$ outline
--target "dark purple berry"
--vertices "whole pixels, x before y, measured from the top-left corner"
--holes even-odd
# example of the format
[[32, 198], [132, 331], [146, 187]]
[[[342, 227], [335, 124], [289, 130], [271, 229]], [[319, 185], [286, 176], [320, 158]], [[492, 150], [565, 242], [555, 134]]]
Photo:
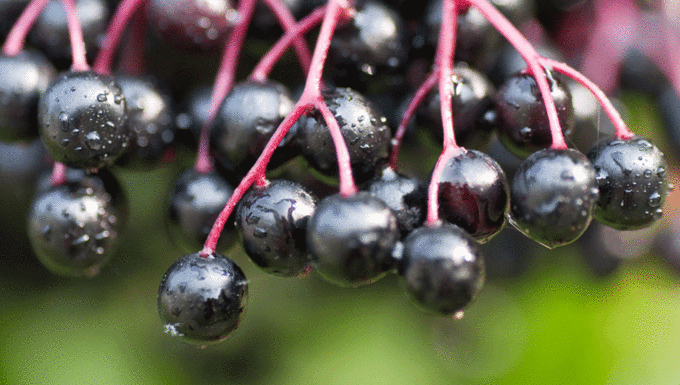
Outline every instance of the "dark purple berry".
[[[193, 251], [202, 249], [215, 220], [226, 204], [233, 192], [233, 187], [216, 172], [198, 173], [192, 168], [182, 173], [176, 180], [170, 192], [168, 214], [166, 223], [169, 234], [175, 243], [185, 251]], [[219, 239], [217, 249], [226, 251], [232, 244], [234, 240], [233, 220], [228, 220], [226, 226]]]
[[123, 167], [136, 168], [150, 168], [159, 164], [174, 139], [174, 118], [172, 108], [172, 102], [169, 95], [161, 90], [152, 80], [128, 76], [118, 76], [116, 80], [126, 98], [128, 116], [127, 123], [130, 135], [130, 143], [124, 154], [115, 162]]
[[595, 214], [597, 220], [611, 227], [621, 230], [630, 230], [642, 228], [650, 225], [661, 217], [663, 204], [670, 190], [667, 175], [667, 165], [663, 155], [659, 149], [645, 138], [637, 137], [628, 140], [610, 140], [601, 142], [587, 155], [595, 168], [598, 187], [600, 192]]
[[[553, 143], [546, 111], [539, 89], [533, 76], [525, 73], [518, 73], [506, 81], [496, 94], [497, 127], [500, 140], [512, 154], [524, 159], [537, 150], [549, 147]], [[548, 81], [558, 114], [560, 125], [565, 136], [570, 135], [574, 125], [574, 116], [571, 96], [568, 89], [558, 77], [553, 77], [548, 70]]]
[[111, 165], [125, 150], [129, 143], [129, 130], [126, 124], [127, 116], [126, 101], [121, 89], [115, 82], [113, 77], [87, 71], [83, 72], [69, 72], [61, 74], [40, 97], [38, 108], [38, 120], [41, 132], [41, 137], [49, 153], [55, 160], [77, 168], [95, 169]]
[[405, 236], [417, 227], [421, 226], [425, 218], [427, 199], [427, 189], [423, 182], [415, 178], [400, 174], [396, 172], [390, 167], [385, 167], [382, 171], [382, 173], [368, 183], [364, 190], [374, 196], [378, 198], [388, 205], [395, 213], [402, 236]]
[[439, 227], [424, 226], [413, 231], [404, 241], [402, 258], [399, 262], [398, 272], [407, 295], [418, 308], [429, 313], [445, 316], [453, 315], [471, 303], [482, 289], [485, 279], [484, 262], [477, 245], [465, 232], [456, 226], [446, 224]]
[[186, 342], [199, 345], [215, 344], [229, 338], [237, 328], [246, 309], [248, 293], [248, 283], [241, 269], [231, 259], [215, 253], [205, 258], [196, 253], [185, 256], [174, 262], [162, 278], [158, 294], [158, 308], [161, 319], [165, 326], [165, 332]]
[[268, 273], [281, 276], [296, 276], [305, 272], [310, 265], [310, 261], [307, 251], [306, 234], [307, 224], [316, 207], [316, 199], [299, 184], [285, 180], [275, 180], [263, 187], [253, 186], [240, 201], [236, 211], [236, 223], [245, 251], [254, 263]]
[[68, 178], [65, 184], [38, 190], [38, 194], [28, 211], [28, 234], [35, 253], [44, 266], [56, 274], [68, 276], [95, 276], [115, 251], [121, 234], [125, 225], [126, 203], [119, 186], [111, 174], [104, 172], [101, 176], [95, 174], [73, 179]]
[[400, 236], [396, 217], [391, 209], [379, 199], [365, 192], [360, 192], [348, 197], [336, 194], [321, 200], [307, 226], [307, 243], [313, 259], [313, 265], [324, 279], [338, 285], [348, 287], [356, 287], [372, 283], [376, 281], [394, 268], [393, 250]]
[[[285, 117], [292, 111], [294, 103], [287, 89], [278, 83], [270, 82], [261, 83], [248, 81], [236, 85], [222, 102], [211, 131], [211, 144], [218, 155], [218, 159], [224, 158], [230, 164], [234, 166], [239, 173], [245, 175], [261, 154], [269, 140]], [[273, 156], [271, 168], [288, 160], [299, 154], [294, 148], [293, 131], [290, 131]]]
[[468, 150], [449, 159], [442, 173], [438, 188], [439, 204], [439, 211], [442, 219], [457, 225], [466, 231], [479, 242], [486, 242], [504, 227], [509, 206], [509, 186], [503, 170], [494, 160], [484, 153], [474, 150]]
[[27, 143], [20, 142], [14, 143], [6, 143], [0, 142], [0, 185], [0, 196], [3, 200], [8, 198], [8, 194], [20, 200], [28, 202], [34, 193], [37, 177], [42, 173], [49, 172], [51, 165], [48, 159], [46, 151], [41, 141], [37, 139]]
[[208, 51], [222, 46], [225, 38], [238, 18], [238, 14], [230, 0], [215, 0], [211, 1], [193, 0], [149, 0], [147, 7], [147, 15], [150, 27], [166, 44], [183, 50], [200, 51]]
[[0, 55], [0, 105], [0, 141], [9, 142], [34, 139], [38, 137], [37, 107], [40, 94], [43, 93], [56, 75], [56, 71], [52, 65], [38, 50], [25, 50], [14, 56]]
[[[324, 100], [337, 120], [349, 151], [351, 166], [355, 179], [360, 183], [371, 179], [383, 164], [387, 163], [391, 144], [390, 129], [387, 124], [387, 120], [373, 103], [357, 92], [348, 88], [339, 88], [324, 92]], [[308, 115], [303, 115], [298, 121], [298, 127], [297, 135], [299, 146], [304, 156], [314, 169], [326, 175], [337, 175], [337, 158], [333, 141], [324, 120], [317, 110]]]
[[552, 248], [570, 243], [580, 237], [590, 223], [598, 196], [597, 183], [593, 166], [583, 154], [573, 149], [558, 150], [552, 149], [544, 149], [533, 154], [522, 163], [514, 176], [511, 186], [511, 210], [516, 226], [529, 237], [547, 247]]

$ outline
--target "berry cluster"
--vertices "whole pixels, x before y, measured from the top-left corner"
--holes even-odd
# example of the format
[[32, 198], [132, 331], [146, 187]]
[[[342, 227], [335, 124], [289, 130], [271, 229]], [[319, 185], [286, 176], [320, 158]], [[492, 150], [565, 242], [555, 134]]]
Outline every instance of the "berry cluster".
[[[183, 146], [199, 148], [193, 166], [179, 174], [169, 192], [166, 227], [174, 242], [188, 253], [169, 267], [158, 291], [158, 309], [167, 333], [202, 346], [227, 339], [238, 327], [247, 305], [248, 281], [239, 266], [223, 255], [238, 241], [253, 263], [269, 274], [296, 278], [314, 269], [326, 281], [350, 288], [370, 284], [389, 274], [397, 274], [409, 299], [426, 313], [459, 317], [484, 287], [485, 265], [481, 247], [509, 224], [548, 249], [572, 243], [585, 233], [593, 219], [616, 230], [642, 230], [660, 219], [664, 202], [671, 190], [664, 156], [650, 140], [631, 133], [603, 90], [574, 68], [537, 50], [524, 35], [538, 42], [545, 33], [532, 16], [533, 1], [495, 2], [487, 0], [433, 0], [428, 6], [397, 0], [261, 1], [121, 0], [110, 20], [104, 2], [99, 12], [81, 10], [89, 0], [60, 0], [64, 7], [50, 8], [47, 0], [31, 0], [20, 15], [8, 11], [0, 16], [12, 21], [0, 57], [0, 140], [4, 141], [0, 166], [8, 168], [4, 153], [26, 151], [36, 174], [53, 167], [34, 187], [25, 182], [23, 188], [35, 195], [28, 211], [28, 234], [36, 255], [46, 268], [60, 275], [94, 277], [113, 255], [126, 224], [127, 206], [125, 192], [110, 169], [148, 170], [175, 161]], [[153, 40], [166, 49], [202, 54], [224, 48], [213, 86], [187, 94], [181, 80], [164, 85], [146, 68], [147, 44]], [[419, 140], [441, 142], [441, 152], [426, 182], [399, 169], [400, 148], [431, 149]], [[259, 59], [248, 79], [236, 83], [236, 69], [251, 23], [262, 40], [277, 33], [277, 23], [284, 32]], [[611, 121], [613, 134], [601, 141], [587, 140], [587, 116], [580, 115], [576, 94], [586, 94], [586, 105], [596, 110], [598, 102]], [[290, 47], [294, 50], [304, 75], [303, 84], [273, 81], [269, 74]], [[304, 163], [313, 176], [294, 180], [284, 169]], [[45, 26], [40, 15], [57, 12], [61, 25]], [[64, 44], [47, 44], [63, 35], [69, 38], [71, 52], [62, 53]], [[319, 25], [313, 52], [304, 38]], [[515, 168], [502, 157], [493, 141], [501, 142], [506, 158], [519, 160]], [[512, 51], [501, 51], [498, 32], [513, 46]], [[428, 137], [413, 135], [412, 117]], [[284, 176], [270, 180], [266, 172], [276, 169]], [[584, 61], [587, 67], [598, 53], [587, 52]], [[70, 69], [61, 72], [64, 57], [71, 57]], [[180, 114], [172, 101], [182, 97]], [[123, 51], [116, 56], [118, 45], [125, 36]], [[510, 56], [520, 54], [519, 66]], [[669, 71], [672, 81], [680, 75]]]

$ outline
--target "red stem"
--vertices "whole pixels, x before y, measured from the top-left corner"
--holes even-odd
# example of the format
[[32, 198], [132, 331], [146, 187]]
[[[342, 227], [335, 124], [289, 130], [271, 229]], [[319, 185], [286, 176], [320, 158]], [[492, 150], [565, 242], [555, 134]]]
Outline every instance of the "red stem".
[[[293, 27], [285, 32], [284, 34], [261, 59], [249, 77], [249, 80], [261, 82], [266, 80], [272, 68], [296, 39], [303, 35], [320, 23], [324, 16], [325, 12], [325, 5], [316, 9]], [[306, 74], [310, 66], [303, 68]]]
[[78, 18], [78, 14], [76, 9], [74, 0], [61, 0], [66, 14], [72, 55], [72, 62], [71, 71], [77, 72], [88, 71], [90, 68], [87, 62], [84, 39], [83, 38], [82, 29]]
[[594, 83], [582, 74], [571, 67], [567, 65], [548, 58], [542, 58], [541, 61], [545, 65], [550, 66], [555, 70], [577, 81], [589, 90], [593, 94], [600, 104], [614, 126], [616, 131], [616, 136], [618, 139], [625, 140], [632, 138], [634, 135], [628, 128], [618, 112], [602, 90]]
[[560, 125], [558, 115], [545, 72], [539, 61], [541, 57], [533, 47], [513, 25], [492, 5], [486, 0], [469, 0], [470, 4], [477, 8], [483, 15], [511, 44], [520, 54], [528, 65], [528, 70], [535, 79], [541, 94], [547, 114], [548, 118], [553, 142], [550, 148], [557, 149], [566, 149], [567, 147]]
[[423, 83], [416, 92], [403, 115], [392, 142], [392, 150], [390, 158], [390, 166], [393, 170], [397, 169], [398, 156], [405, 133], [410, 120], [415, 113], [418, 107], [436, 83], [438, 79], [436, 70], [429, 74]]
[[132, 16], [132, 24], [129, 33], [130, 35], [123, 49], [119, 66], [119, 70], [124, 74], [136, 76], [141, 76], [145, 71], [145, 42], [147, 26], [147, 19], [145, 11], [141, 8]]
[[136, 11], [147, 1], [145, 0], [122, 0], [117, 8], [106, 33], [103, 44], [94, 63], [93, 67], [96, 73], [106, 74], [110, 74], [113, 58], [115, 53], [128, 22]]
[[50, 186], [58, 186], [66, 183], [66, 167], [63, 163], [59, 162], [54, 162], [52, 173], [49, 183], [50, 183]]
[[23, 49], [25, 41], [27, 35], [44, 8], [50, 0], [32, 0], [23, 11], [8, 34], [2, 49], [3, 54], [10, 56], [14, 56], [20, 53]]
[[[295, 28], [296, 26], [296, 21], [288, 8], [283, 4], [281, 0], [263, 0], [270, 9], [278, 21], [285, 33]], [[309, 68], [311, 57], [311, 53], [303, 37], [297, 36], [293, 42], [293, 47], [297, 55], [304, 73], [306, 74]]]
[[210, 140], [210, 129], [222, 102], [233, 86], [237, 64], [241, 49], [243, 45], [256, 3], [256, 0], [242, 0], [239, 4], [238, 14], [240, 15], [237, 23], [226, 42], [219, 69], [218, 69], [212, 92], [209, 113], [205, 123], [202, 127], [199, 142], [198, 151], [194, 167], [195, 170], [200, 173], [210, 172], [214, 167], [209, 154]]

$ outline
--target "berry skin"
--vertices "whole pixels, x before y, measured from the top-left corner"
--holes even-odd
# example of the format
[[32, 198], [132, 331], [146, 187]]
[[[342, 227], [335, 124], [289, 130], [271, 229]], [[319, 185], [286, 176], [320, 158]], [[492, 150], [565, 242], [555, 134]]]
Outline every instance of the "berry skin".
[[10, 197], [15, 198], [17, 202], [27, 203], [21, 206], [25, 208], [35, 191], [36, 183], [36, 178], [42, 173], [50, 171], [51, 165], [49, 161], [44, 147], [41, 141], [37, 139], [27, 143], [19, 142], [12, 144], [0, 142], [0, 181], [0, 197], [7, 203], [11, 201]]
[[100, 75], [90, 71], [83, 72], [67, 72], [60, 75], [41, 96], [38, 105], [38, 119], [42, 139], [49, 153], [55, 160], [77, 168], [95, 169], [110, 165], [122, 154], [129, 144], [129, 129], [126, 124], [127, 116], [126, 101], [121, 89], [110, 76]]
[[439, 196], [440, 214], [442, 219], [459, 226], [466, 231], [478, 242], [486, 242], [504, 227], [509, 207], [509, 186], [503, 170], [492, 158], [481, 152], [474, 150], [469, 150], [449, 159], [442, 173], [439, 185]]
[[422, 224], [425, 218], [427, 199], [427, 187], [420, 180], [397, 173], [391, 167], [384, 167], [382, 173], [368, 183], [363, 190], [378, 198], [388, 205], [394, 212], [397, 218], [399, 229], [403, 237]]
[[205, 258], [196, 253], [185, 256], [175, 261], [162, 278], [158, 294], [158, 310], [166, 332], [189, 343], [200, 345], [214, 344], [229, 338], [237, 328], [246, 309], [248, 292], [248, 283], [242, 271], [231, 259], [215, 253]]
[[[183, 172], [176, 180], [170, 193], [169, 200], [168, 216], [166, 220], [166, 227], [170, 236], [180, 248], [186, 251], [193, 251], [202, 249], [208, 235], [217, 217], [234, 191], [233, 187], [216, 172], [198, 173], [193, 168]], [[232, 244], [235, 238], [233, 232], [233, 220], [229, 219], [217, 245], [218, 250], [227, 250]]]
[[[387, 124], [387, 120], [373, 103], [357, 92], [348, 88], [337, 88], [323, 93], [324, 100], [337, 120], [349, 151], [351, 166], [355, 180], [360, 183], [371, 179], [382, 164], [387, 163], [391, 144], [390, 129]], [[298, 121], [298, 128], [297, 132], [298, 144], [305, 158], [315, 170], [327, 175], [337, 175], [337, 159], [333, 141], [324, 120], [319, 112], [313, 112], [308, 116], [303, 115]]]
[[663, 155], [659, 149], [645, 138], [636, 137], [629, 140], [612, 140], [600, 142], [588, 155], [595, 168], [597, 181], [600, 192], [595, 214], [597, 220], [611, 227], [621, 230], [630, 230], [642, 228], [650, 225], [662, 216], [662, 207], [666, 197], [670, 191], [666, 171], [668, 167]]
[[310, 261], [307, 253], [306, 234], [307, 224], [316, 207], [316, 198], [309, 193], [299, 184], [285, 180], [275, 180], [263, 187], [253, 186], [239, 203], [236, 212], [236, 224], [239, 231], [244, 249], [254, 263], [268, 273], [286, 277], [297, 276], [307, 271]]
[[344, 197], [338, 194], [327, 197], [320, 202], [308, 223], [307, 230], [307, 243], [312, 256], [313, 265], [324, 279], [337, 285], [347, 287], [356, 287], [373, 283], [394, 268], [393, 249], [400, 236], [396, 217], [393, 212], [384, 202], [365, 192], [359, 192], [349, 197]]
[[529, 237], [549, 248], [565, 245], [574, 241], [584, 232], [590, 223], [598, 196], [598, 189], [593, 166], [583, 154], [573, 149], [558, 150], [552, 149], [544, 149], [533, 154], [522, 163], [515, 174], [511, 186], [511, 212], [518, 228]]
[[402, 258], [399, 262], [398, 272], [401, 278], [402, 285], [411, 301], [420, 309], [429, 313], [445, 316], [453, 315], [471, 303], [482, 289], [485, 279], [484, 262], [476, 244], [463, 230], [453, 225], [445, 224], [439, 227], [422, 227], [415, 230], [405, 239]]
[[28, 234], [35, 253], [44, 266], [56, 274], [67, 276], [95, 276], [116, 250], [119, 237], [125, 226], [126, 202], [117, 182], [112, 175], [103, 170], [100, 174], [87, 175], [70, 173], [65, 184], [44, 188], [38, 187], [38, 193], [28, 212]]
[[[271, 137], [281, 122], [292, 110], [294, 103], [290, 94], [284, 86], [273, 82], [260, 83], [256, 82], [244, 82], [236, 85], [226, 97], [222, 103], [211, 132], [211, 144], [218, 155], [218, 159], [226, 159], [227, 164], [233, 165], [239, 173], [245, 175], [260, 155]], [[291, 130], [273, 156], [270, 168], [275, 167], [299, 154], [294, 148], [293, 132]]]
[[13, 142], [23, 140], [31, 140], [38, 137], [37, 110], [39, 95], [44, 92], [56, 75], [56, 71], [50, 62], [38, 51], [32, 49], [23, 51], [15, 56], [0, 55], [0, 107], [0, 141], [7, 142]]
[[[553, 143], [546, 111], [541, 95], [535, 80], [530, 74], [518, 73], [506, 81], [496, 94], [497, 126], [499, 137], [506, 148], [517, 157], [526, 158], [536, 151], [548, 147]], [[548, 80], [551, 90], [551, 96], [554, 100], [558, 114], [560, 125], [565, 136], [570, 136], [575, 121], [571, 96], [568, 89], [558, 77], [553, 77], [548, 70]]]

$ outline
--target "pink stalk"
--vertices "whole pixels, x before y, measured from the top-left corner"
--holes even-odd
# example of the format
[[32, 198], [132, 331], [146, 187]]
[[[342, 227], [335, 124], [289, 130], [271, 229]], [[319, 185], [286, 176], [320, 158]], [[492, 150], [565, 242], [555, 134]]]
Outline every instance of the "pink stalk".
[[390, 159], [390, 166], [393, 170], [397, 169], [398, 156], [405, 133], [410, 120], [415, 113], [417, 109], [437, 81], [437, 72], [435, 71], [429, 74], [421, 86], [417, 90], [402, 117], [402, 119], [399, 125], [392, 142], [392, 149]]
[[550, 148], [557, 149], [566, 149], [567, 147], [560, 125], [558, 116], [554, 101], [551, 95], [550, 88], [545, 72], [539, 61], [541, 57], [526, 39], [497, 9], [486, 0], [469, 0], [470, 4], [477, 8], [483, 15], [513, 46], [520, 54], [528, 65], [528, 69], [535, 79], [541, 94], [546, 110], [548, 118], [553, 142]]
[[147, 23], [146, 14], [143, 9], [138, 9], [132, 18], [132, 25], [130, 29], [130, 36], [126, 43], [122, 52], [121, 59], [119, 65], [119, 70], [123, 73], [129, 75], [141, 76], [145, 70], [145, 49], [144, 51]]
[[14, 56], [20, 53], [23, 49], [25, 41], [27, 35], [44, 8], [50, 0], [32, 0], [25, 8], [20, 16], [17, 20], [8, 34], [2, 49], [3, 54], [9, 56]]
[[[340, 178], [340, 194], [351, 195], [357, 191], [352, 178], [348, 151], [344, 140], [335, 141], [338, 134], [342, 137], [334, 117], [323, 101], [320, 88], [323, 69], [331, 38], [338, 21], [351, 7], [343, 0], [329, 0], [312, 59], [306, 85], [302, 95], [290, 114], [281, 123], [265, 147], [262, 154], [236, 188], [216, 220], [199, 255], [206, 257], [214, 253], [218, 240], [226, 222], [236, 205], [246, 191], [256, 182], [262, 184], [266, 179], [266, 168], [273, 153], [279, 145], [293, 124], [298, 120], [301, 115], [308, 112], [314, 107], [318, 108], [325, 120], [334, 139], [339, 160]], [[346, 169], [348, 175], [344, 174]]]
[[442, 13], [442, 23], [440, 31], [434, 72], [438, 74], [438, 80], [443, 137], [443, 150], [434, 169], [428, 189], [428, 202], [426, 223], [431, 226], [439, 225], [438, 204], [438, 189], [442, 171], [449, 159], [464, 150], [457, 145], [454, 132], [452, 108], [452, 97], [454, 90], [452, 85], [453, 67], [453, 61], [455, 46], [455, 33], [457, 17], [457, 0], [443, 0]]
[[[296, 39], [302, 36], [321, 22], [325, 13], [325, 5], [316, 9], [293, 27], [285, 32], [284, 34], [261, 59], [249, 77], [249, 80], [261, 82], [265, 81], [273, 67]], [[304, 70], [308, 73], [308, 65]]]
[[594, 83], [582, 74], [564, 63], [561, 63], [551, 59], [546, 58], [542, 58], [541, 61], [545, 65], [550, 66], [555, 70], [575, 80], [584, 86], [593, 94], [600, 104], [609, 118], [615, 128], [617, 139], [626, 140], [631, 138], [635, 135], [630, 131], [618, 112], [602, 90]]
[[77, 72], [88, 71], [90, 68], [87, 62], [85, 49], [85, 45], [83, 37], [82, 30], [79, 20], [74, 0], [61, 0], [66, 14], [72, 55], [72, 63], [71, 70]]
[[64, 184], [66, 181], [66, 167], [63, 163], [59, 162], [54, 162], [53, 168], [49, 183], [50, 183], [50, 186], [58, 186]]
[[238, 59], [242, 48], [257, 0], [242, 0], [239, 4], [238, 12], [239, 16], [238, 22], [227, 39], [212, 91], [208, 117], [201, 130], [197, 156], [194, 166], [195, 170], [200, 173], [210, 172], [214, 167], [209, 154], [210, 140], [210, 129], [219, 110], [220, 105], [233, 86]]
[[[263, 0], [270, 9], [278, 21], [285, 33], [296, 27], [296, 21], [288, 8], [283, 4], [281, 0]], [[304, 73], [306, 74], [309, 68], [311, 57], [311, 53], [303, 37], [298, 35], [293, 42], [293, 46]]]
[[145, 0], [123, 0], [117, 8], [106, 33], [102, 47], [98, 53], [93, 66], [95, 72], [103, 74], [110, 74], [112, 63], [115, 53], [128, 22], [136, 11], [147, 1]]

